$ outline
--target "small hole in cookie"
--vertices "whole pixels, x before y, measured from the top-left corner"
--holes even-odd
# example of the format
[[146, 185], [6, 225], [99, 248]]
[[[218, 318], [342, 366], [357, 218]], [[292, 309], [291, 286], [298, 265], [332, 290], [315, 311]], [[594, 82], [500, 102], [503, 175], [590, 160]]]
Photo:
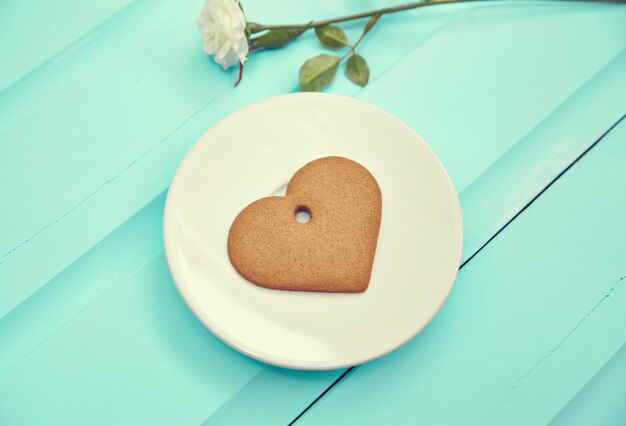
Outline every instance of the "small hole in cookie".
[[302, 224], [305, 224], [310, 221], [311, 217], [310, 211], [306, 207], [302, 206], [298, 206], [300, 207], [297, 207], [294, 214], [296, 221]]

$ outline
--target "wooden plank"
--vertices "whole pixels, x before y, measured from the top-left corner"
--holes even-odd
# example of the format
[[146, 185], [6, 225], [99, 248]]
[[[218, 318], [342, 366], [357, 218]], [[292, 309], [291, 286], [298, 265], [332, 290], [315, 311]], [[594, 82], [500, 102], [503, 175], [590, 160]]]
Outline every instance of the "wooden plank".
[[[168, 0], [134, 0], [108, 17], [85, 33], [23, 75], [12, 84], [0, 91], [0, 137], [7, 131], [50, 103], [53, 99], [77, 84], [92, 72], [110, 61], [121, 52], [127, 49], [166, 18], [191, 3], [198, 4], [197, 0], [178, 1]], [[2, 38], [12, 43], [7, 62], [14, 64], [19, 61], [14, 56], [31, 52], [29, 48], [15, 49], [16, 39], [23, 43], [27, 41], [11, 31], [18, 29], [30, 29], [21, 19], [15, 17], [9, 30], [11, 35]], [[47, 38], [49, 31], [67, 31], [62, 22], [50, 20], [46, 26], [35, 28], [40, 31], [46, 31], [45, 35], [33, 33]], [[65, 17], [74, 21], [80, 18], [80, 14], [64, 13]], [[60, 11], [64, 10], [63, 5], [55, 2], [54, 8]], [[90, 7], [91, 3], [81, 1], [81, 5]], [[21, 5], [28, 6], [28, 2], [20, 2]], [[9, 72], [11, 68], [0, 71]], [[114, 1], [106, 4], [115, 5]], [[55, 29], [48, 28], [51, 24]], [[69, 8], [65, 10], [76, 10]]]
[[[164, 198], [163, 194], [0, 321], [0, 401], [0, 419], [2, 423], [59, 422], [74, 424], [92, 423], [94, 415], [112, 421], [160, 423], [166, 419], [198, 423], [210, 416], [214, 419], [232, 420], [232, 412], [244, 403], [248, 404], [247, 417], [252, 413], [270, 423], [285, 422], [296, 415], [302, 404], [326, 386], [337, 372], [316, 373], [291, 371], [264, 365], [239, 354], [217, 340], [195, 319], [178, 295], [169, 275], [162, 249], [160, 227]], [[218, 371], [236, 378], [227, 380], [215, 375]], [[78, 409], [73, 406], [84, 398], [89, 399]], [[249, 401], [257, 401], [258, 406], [251, 409]], [[33, 387], [44, 376], [44, 383]], [[34, 410], [24, 409], [29, 405], [36, 406]], [[136, 373], [139, 363], [142, 373]], [[186, 393], [194, 391], [191, 399]], [[267, 399], [259, 398], [260, 391]]]
[[[147, 286], [156, 293], [159, 288], [172, 288], [159, 304], [160, 315], [168, 319], [183, 317], [188, 319], [180, 323], [182, 334], [189, 328], [194, 329], [197, 325], [184, 306], [170, 303], [172, 299], [178, 299], [168, 274], [163, 272], [166, 268], [161, 252], [160, 234], [154, 232], [159, 226], [163, 200], [161, 196], [110, 237], [0, 322], [0, 341], [4, 343], [0, 365], [0, 388], [11, 394], [14, 383], [28, 382], [28, 377], [10, 375], [10, 370], [25, 371], [38, 377], [49, 377], [44, 371], [63, 370], [71, 377], [70, 370], [84, 364], [101, 363], [113, 353], [117, 362], [101, 366], [101, 374], [108, 375], [108, 369], [132, 371], [135, 366], [121, 362], [124, 353], [131, 357], [154, 352], [168, 352], [173, 345], [186, 353], [203, 352], [194, 361], [201, 364], [217, 357], [226, 348], [208, 335], [199, 335], [187, 342], [173, 341], [171, 336], [158, 340], [153, 338], [148, 345], [145, 339], [125, 340], [123, 344], [118, 344], [116, 338], [107, 338], [109, 348], [103, 352], [101, 346], [94, 347], [50, 348], [48, 341], [55, 342], [55, 335], [66, 333], [64, 327], [71, 326], [80, 336], [73, 335], [77, 342], [89, 337], [95, 324], [104, 322], [109, 316], [128, 309], [126, 298], [122, 296], [115, 302], [108, 302], [107, 315], [100, 313], [89, 321], [84, 319], [93, 305], [101, 303], [100, 298], [119, 286]], [[334, 379], [340, 372], [317, 373], [295, 372], [265, 366], [258, 370], [252, 369], [248, 371], [250, 379], [231, 395], [225, 389], [222, 400], [209, 407], [200, 402], [196, 405], [186, 405], [190, 412], [206, 415], [212, 410], [217, 410], [208, 417], [207, 424], [241, 424], [251, 412], [269, 424], [285, 422], [294, 417], [299, 409]], [[190, 376], [168, 377], [169, 388], [149, 394], [162, 410], [174, 410], [180, 402], [175, 398], [171, 400], [169, 391], [180, 392], [187, 387]], [[34, 391], [30, 399], [65, 407], [68, 396], [80, 400], [80, 393], [90, 386], [82, 377], [73, 377], [70, 382], [78, 381], [78, 392], [66, 387], [56, 400], [51, 391], [41, 394]], [[132, 399], [132, 395], [150, 385], [140, 381], [129, 383], [122, 377], [117, 377], [121, 388], [115, 391], [121, 400]], [[57, 365], [58, 357], [53, 355], [55, 350], [70, 351], [72, 357], [81, 359], [78, 364]], [[138, 298], [134, 307], [140, 320], [154, 310], [149, 303]], [[130, 419], [137, 414], [133, 409], [142, 410], [144, 406], [136, 405], [117, 412], [119, 418]], [[174, 369], [181, 361], [175, 358], [166, 360], [158, 359], [158, 369]], [[66, 417], [65, 421], [86, 422], [90, 412], [79, 410], [74, 417]], [[158, 334], [161, 324], [156, 322], [152, 327], [143, 326], [146, 334]], [[195, 339], [207, 339], [214, 342], [198, 350]], [[109, 395], [110, 387], [99, 391], [113, 405], [119, 403]], [[247, 360], [243, 357], [229, 368], [238, 369], [247, 365]], [[207, 381], [203, 385], [216, 390], [221, 386], [218, 382]], [[43, 413], [35, 411], [30, 420], [34, 420]], [[18, 392], [14, 397], [21, 399], [26, 397]], [[31, 354], [42, 353], [33, 361]], [[160, 411], [156, 410], [153, 415], [158, 418]], [[65, 339], [60, 339], [63, 345], [67, 344]], [[154, 256], [161, 261], [153, 262]], [[5, 413], [14, 413], [10, 408]]]
[[[566, 4], [551, 1], [537, 4], [497, 2], [468, 10], [405, 58], [382, 79], [371, 85], [359, 98], [376, 104], [399, 118], [423, 136], [449, 170], [457, 191], [462, 191], [580, 89], [621, 54], [626, 46], [626, 9], [620, 5]], [[611, 117], [612, 124], [624, 111]]]
[[626, 409], [625, 405], [626, 397], [626, 356], [626, 343], [585, 386], [557, 415], [550, 423], [550, 426], [621, 426], [626, 424]]
[[0, 92], [71, 43], [128, 5], [133, 0], [100, 0], [89, 2], [77, 0], [63, 0], [56, 2], [48, 2], [44, 0], [30, 0], [26, 1], [5, 1], [0, 4], [0, 26], [3, 30], [3, 36], [0, 40], [0, 56], [2, 60], [0, 71]]
[[256, 374], [262, 366], [222, 344], [197, 322], [171, 284], [163, 279], [169, 274], [162, 252], [103, 295], [93, 304], [81, 312], [20, 363], [19, 367], [8, 370], [0, 379], [0, 414], [4, 424], [94, 424], [108, 424], [122, 421], [128, 424], [188, 424], [201, 422], [206, 413], [216, 409]]
[[[161, 225], [165, 194], [162, 194], [83, 256], [70, 267], [55, 277], [38, 291], [0, 320], [0, 342], [3, 342], [0, 354], [0, 377], [41, 344], [45, 342], [83, 311], [96, 302], [108, 292], [141, 269], [157, 255], [161, 253], [162, 240]], [[169, 286], [169, 275], [163, 277]]]
[[598, 371], [626, 341], [626, 266], [623, 250], [626, 228], [620, 225], [626, 213], [626, 196], [622, 188], [626, 177], [623, 161], [626, 156], [626, 121], [622, 123], [542, 195], [463, 269], [446, 305], [425, 331], [404, 347], [390, 356], [356, 368], [300, 419], [300, 424], [363, 424], [367, 422], [393, 424], [546, 424]]
[[[0, 137], [0, 158], [12, 158], [0, 170], [0, 177], [6, 184], [0, 187], [0, 200], [12, 203], [13, 209], [3, 211], [3, 221], [0, 226], [0, 282], [8, 283], [0, 288], [0, 316], [7, 313], [166, 189], [178, 164], [187, 150], [208, 127], [224, 115], [240, 106], [269, 95], [291, 91], [296, 87], [297, 70], [302, 59], [319, 51], [318, 42], [311, 36], [299, 43], [297, 56], [288, 49], [266, 53], [251, 60], [247, 68], [248, 77], [236, 91], [232, 86], [234, 74], [226, 73], [203, 54], [193, 20], [198, 7], [187, 6], [139, 37], [138, 41], [86, 75], [77, 75], [77, 82], [61, 95], [41, 105], [36, 102], [27, 107], [32, 114], [21, 118]], [[404, 40], [380, 55], [384, 58], [399, 57], [449, 17], [444, 9], [433, 14], [432, 23], [415, 29], [413, 38]], [[74, 63], [68, 59], [57, 72], [74, 69]], [[19, 101], [18, 92], [5, 99], [5, 106]], [[43, 259], [37, 268], [26, 268], [32, 258]], [[336, 13], [345, 13], [346, 4], [336, 9]], [[49, 250], [62, 243], [63, 250]], [[89, 55], [90, 50], [76, 54]], [[359, 28], [352, 28], [353, 37]]]
[[[0, 298], [0, 315], [11, 309], [164, 190], [178, 162], [191, 143], [216, 119], [239, 106], [269, 94], [290, 90], [300, 60], [287, 49], [256, 57], [250, 62], [248, 74], [255, 77], [234, 92], [229, 85], [230, 77], [209, 63], [197, 50], [197, 34], [187, 23], [197, 11], [189, 7], [155, 28], [112, 62], [91, 74], [54, 104], [40, 110], [4, 135], [0, 147], [0, 158], [14, 159], [0, 173], [10, 185], [0, 188], [0, 199], [9, 199], [16, 208], [6, 212], [11, 227], [1, 229], [0, 281], [10, 283]], [[428, 60], [429, 78], [437, 80], [439, 71], [450, 68], [450, 60], [439, 55], [439, 49], [454, 50], [455, 41], [437, 30], [450, 16], [439, 6], [428, 16], [433, 25], [410, 26], [410, 21], [401, 20], [407, 28], [416, 27], [414, 36], [383, 50], [372, 42], [371, 55], [379, 51], [383, 60], [391, 63], [389, 50], [402, 57], [408, 47], [417, 44]], [[448, 99], [424, 89], [412, 95], [429, 101], [422, 104], [400, 103], [412, 114], [400, 114], [412, 125], [424, 133], [437, 151], [457, 143], [451, 135], [449, 121], [440, 112]], [[602, 47], [586, 53], [597, 59], [573, 68], [571, 63], [563, 61], [561, 72], [575, 75], [582, 82], [591, 72], [621, 49], [622, 38], [612, 38], [610, 31], [598, 42]], [[581, 44], [588, 34], [572, 29], [580, 27], [581, 12], [589, 12], [585, 5], [565, 5], [573, 9], [573, 18], [561, 18], [553, 8], [543, 11], [562, 25], [566, 39], [542, 47], [549, 52]], [[395, 73], [386, 79], [392, 86], [376, 89], [375, 80], [370, 89], [376, 93], [364, 99], [399, 113], [389, 99], [395, 99], [404, 77]], [[593, 10], [598, 34], [620, 22], [611, 7], [599, 5]], [[489, 109], [487, 115], [496, 114], [511, 93], [492, 89], [493, 98], [480, 105]], [[318, 49], [316, 40], [308, 39], [298, 46], [304, 58]], [[514, 126], [510, 135], [504, 133], [513, 119], [508, 118], [497, 136], [503, 140], [514, 140], [520, 130]], [[486, 22], [497, 22], [506, 9], [496, 8], [496, 16], [487, 13]], [[46, 259], [36, 269], [23, 267], [32, 258]], [[561, 86], [546, 78], [546, 92], [562, 90]], [[415, 68], [415, 54], [403, 61], [409, 72]], [[62, 241], [65, 249], [51, 253], [47, 248]], [[467, 108], [474, 108], [475, 100], [461, 93]], [[525, 71], [537, 80], [543, 71], [538, 68]], [[474, 128], [464, 128], [476, 134], [485, 126], [473, 121]], [[534, 102], [542, 102], [543, 90], [535, 90]], [[196, 87], [212, 87], [220, 93], [199, 91]], [[154, 44], [153, 39], [164, 36], [169, 43]], [[477, 75], [471, 86], [491, 77]], [[390, 35], [381, 30], [382, 39], [388, 47]], [[276, 88], [264, 83], [270, 79], [283, 86]], [[110, 93], [125, 94], [124, 103]], [[29, 180], [11, 181], [20, 176], [29, 176]], [[139, 85], [136, 75], [147, 75]], [[580, 39], [570, 40], [570, 34], [579, 34]], [[549, 55], [540, 49], [538, 59]], [[515, 73], [515, 64], [504, 72]], [[511, 90], [526, 90], [511, 84]], [[277, 71], [272, 63], [282, 63]], [[530, 22], [536, 17], [528, 11]], [[470, 14], [469, 21], [474, 22], [477, 18]], [[176, 85], [171, 83], [172, 76], [176, 76]], [[572, 78], [564, 81], [571, 87]], [[162, 172], [155, 176], [154, 169]]]
[[[486, 170], [460, 193], [461, 204], [464, 212], [465, 236], [463, 262], [472, 256], [534, 197], [598, 138], [602, 136], [604, 125], [609, 125], [623, 112], [621, 100], [626, 96], [623, 92], [626, 87], [622, 82], [626, 71], [626, 52], [623, 51], [600, 72], [590, 79], [522, 139], [496, 163]], [[589, 120], [576, 120], [582, 115], [587, 115]], [[609, 93], [618, 95], [614, 98], [606, 97]], [[383, 98], [383, 102], [392, 100]]]
[[[199, 133], [218, 116], [269, 91], [260, 86], [262, 81], [279, 79], [269, 65], [283, 57], [293, 68], [277, 72], [288, 82], [301, 59], [286, 51], [267, 54], [273, 62], [261, 62], [265, 56], [259, 56], [258, 64], [268, 66], [249, 73], [262, 79], [259, 83], [248, 83], [248, 91], [226, 92], [230, 98], [220, 98], [180, 124], [165, 143], [168, 149], [158, 148], [146, 154], [65, 218], [65, 234], [51, 235], [41, 246], [41, 255], [54, 257], [40, 271], [24, 278], [17, 273], [26, 270], [28, 256], [4, 277], [26, 283], [39, 282], [30, 289], [42, 288], [0, 322], [0, 341], [4, 344], [0, 359], [0, 391], [6, 404], [0, 407], [6, 419], [45, 420], [63, 416], [62, 408], [69, 401], [86, 401], [85, 407], [63, 419], [84, 423], [101, 410], [114, 408], [102, 418], [137, 420], [142, 409], [156, 420], [163, 413], [186, 408], [185, 419], [196, 422], [242, 424], [253, 412], [257, 423], [275, 424], [288, 422], [340, 373], [295, 373], [263, 366], [238, 355], [214, 340], [199, 348], [198, 340], [206, 339], [183, 306], [172, 302], [176, 297], [160, 251], [161, 245], [154, 233], [161, 210], [159, 197], [115, 232], [110, 238], [81, 258], [53, 280], [48, 279], [74, 258], [49, 251], [60, 241], [71, 245], [67, 250], [74, 256], [84, 252], [89, 245], [125, 217], [132, 217], [133, 209], [150, 201], [149, 192], [167, 185], [168, 176], [154, 176], [153, 171], [166, 169], [163, 174], [171, 173], [178, 160]], [[375, 104], [388, 104], [403, 86], [393, 69], [380, 71], [383, 78], [361, 93], [362, 97]], [[426, 48], [434, 68], [450, 66], [428, 43], [435, 42], [440, 46], [447, 27], [438, 30], [445, 20], [455, 26], [465, 18], [461, 15], [450, 22], [447, 17], [431, 27], [417, 43], [417, 51]], [[447, 130], [437, 110], [422, 117], [437, 131], [430, 142], [442, 148]], [[605, 97], [607, 103], [597, 103], [609, 115], [613, 113], [617, 100], [604, 90], [594, 94]], [[92, 343], [94, 330], [98, 330], [104, 341], [96, 346], [67, 347], [69, 342], [85, 340]], [[593, 128], [607, 120], [599, 113], [577, 147], [592, 143]], [[209, 368], [231, 368], [235, 380], [222, 383]], [[156, 311], [180, 328], [180, 339], [168, 326], [163, 334]], [[46, 377], [46, 383], [27, 394], [24, 383], [34, 384], [38, 377]], [[192, 389], [203, 398], [181, 401], [187, 389]], [[119, 313], [125, 319], [128, 331], [117, 322], [105, 320]], [[136, 360], [148, 359], [145, 370], [135, 374]], [[476, 158], [491, 151], [477, 140]], [[417, 54], [400, 62], [399, 67], [411, 67]], [[305, 53], [316, 51], [316, 43], [303, 43]], [[108, 406], [97, 406], [89, 398], [99, 396]], [[503, 123], [501, 138], [507, 141], [517, 133], [508, 134]], [[483, 196], [494, 188], [486, 186], [471, 198]], [[547, 176], [537, 176], [534, 188], [540, 188]], [[37, 407], [29, 413], [22, 409], [29, 401]], [[440, 102], [433, 92], [427, 100], [434, 105]], [[59, 362], [69, 349], [71, 362]], [[193, 372], [208, 379], [199, 385]], [[99, 373], [81, 375], [95, 365]], [[135, 405], [130, 404], [137, 394], [145, 394]], [[116, 203], [114, 208], [106, 208], [105, 200]], [[454, 40], [450, 38], [447, 50], [453, 51]], [[496, 99], [502, 103], [501, 94], [492, 90]], [[590, 69], [578, 75], [583, 82]], [[610, 61], [606, 50], [598, 55]], [[47, 383], [54, 377], [65, 377], [60, 381]], [[468, 108], [472, 106], [472, 99], [464, 99]], [[180, 354], [192, 354], [181, 362]], [[467, 152], [457, 151], [457, 156], [468, 156]], [[369, 89], [378, 91], [368, 99]], [[233, 358], [230, 362], [225, 354], [229, 350]], [[114, 255], [124, 249], [124, 258]], [[96, 388], [95, 396], [84, 394]], [[372, 40], [372, 52], [378, 50]], [[47, 418], [47, 406], [53, 406]], [[554, 145], [545, 144], [546, 152]], [[178, 349], [171, 357], [172, 346]], [[18, 384], [15, 394], [10, 388]], [[153, 373], [164, 370], [163, 376]]]

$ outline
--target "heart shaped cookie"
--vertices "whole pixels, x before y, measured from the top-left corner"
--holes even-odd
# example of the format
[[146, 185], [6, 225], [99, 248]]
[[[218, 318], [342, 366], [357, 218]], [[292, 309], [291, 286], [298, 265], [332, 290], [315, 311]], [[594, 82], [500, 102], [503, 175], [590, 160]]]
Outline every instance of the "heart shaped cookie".
[[[382, 196], [377, 182], [367, 169], [354, 161], [341, 157], [325, 157], [310, 162], [296, 172], [288, 184], [286, 195], [263, 198], [253, 202], [240, 212], [231, 226], [228, 239], [228, 253], [232, 264], [241, 276], [259, 286], [273, 289], [330, 292], [364, 292], [368, 287], [377, 243], [382, 211]], [[310, 214], [310, 220], [303, 224], [295, 218], [298, 211]]]

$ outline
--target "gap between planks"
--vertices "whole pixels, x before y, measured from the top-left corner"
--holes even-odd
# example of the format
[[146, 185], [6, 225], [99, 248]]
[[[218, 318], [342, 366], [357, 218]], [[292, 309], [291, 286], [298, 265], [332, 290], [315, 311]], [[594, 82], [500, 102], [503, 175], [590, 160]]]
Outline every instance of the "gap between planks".
[[[623, 115], [578, 156], [544, 187], [532, 198], [508, 221], [499, 229], [480, 247], [465, 261], [459, 266], [459, 271], [465, 266], [493, 240], [530, 206], [568, 171], [587, 154], [616, 127], [623, 121], [626, 115]], [[320, 394], [291, 421], [287, 426], [292, 426], [330, 391], [359, 366], [357, 365], [347, 369]]]

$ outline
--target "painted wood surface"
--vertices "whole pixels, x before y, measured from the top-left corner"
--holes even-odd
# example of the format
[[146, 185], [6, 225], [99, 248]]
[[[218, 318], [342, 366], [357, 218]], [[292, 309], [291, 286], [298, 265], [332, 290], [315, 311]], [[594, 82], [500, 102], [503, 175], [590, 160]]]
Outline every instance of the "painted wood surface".
[[549, 425], [554, 426], [564, 425], [609, 426], [626, 424], [626, 411], [623, 404], [626, 399], [626, 360], [626, 344], [625, 344], [558, 414]]
[[[254, 100], [295, 90], [298, 65], [319, 49], [312, 35], [285, 49], [251, 57], [242, 86], [232, 89], [234, 75], [222, 71], [203, 56], [193, 20], [201, 4], [197, 1], [76, 3], [68, 0], [62, 4], [74, 13], [53, 14], [33, 2], [0, 7], [12, 43], [2, 39], [0, 50], [11, 65], [0, 70], [0, 202], [3, 206], [0, 227], [0, 424], [65, 423], [130, 423], [285, 424], [296, 417], [344, 372], [297, 372], [270, 367], [244, 357], [219, 342], [194, 319], [175, 291], [163, 257], [160, 231], [164, 193], [181, 157], [203, 131], [227, 113]], [[542, 200], [585, 163], [572, 164], [622, 117], [626, 109], [626, 9], [621, 5], [569, 3], [520, 2], [477, 5], [446, 5], [385, 18], [362, 48], [373, 72], [371, 84], [362, 90], [339, 78], [329, 91], [359, 98], [395, 114], [424, 136], [448, 169], [460, 194], [466, 227], [464, 261], [468, 261], [442, 317], [404, 349], [373, 364], [357, 368], [300, 419], [305, 423], [358, 421], [358, 415], [349, 408], [368, 401], [361, 425], [394, 407], [386, 389], [404, 365], [393, 360], [410, 359], [416, 373], [422, 365], [423, 340], [460, 344], [496, 371], [476, 379], [485, 388], [484, 401], [497, 394], [498, 379], [516, 374], [532, 357], [566, 336], [572, 320], [592, 303], [609, 272], [595, 257], [583, 277], [603, 277], [597, 290], [583, 286], [564, 311], [550, 308], [558, 290], [569, 284], [557, 271], [549, 271], [556, 284], [541, 300], [529, 292], [544, 278], [536, 275], [526, 293], [496, 285], [498, 278], [510, 281], [535, 274], [535, 263], [519, 264], [515, 257], [516, 223], [536, 208], [535, 220], [520, 226], [527, 235], [544, 234], [550, 221], [569, 212]], [[521, 333], [519, 342], [529, 342], [510, 367], [500, 360], [503, 341], [454, 339], [463, 324], [451, 324], [450, 320], [496, 304], [503, 297], [517, 301], [517, 309], [537, 310], [551, 324], [533, 340]], [[552, 386], [554, 380], [570, 380], [535, 410], [537, 422], [554, 417], [604, 365], [625, 339], [618, 330], [609, 330], [576, 374], [538, 369], [493, 412], [495, 420], [521, 413], [535, 386]], [[246, 3], [247, 15], [260, 22], [301, 21], [385, 5], [386, 1], [301, 3], [283, 1]], [[578, 332], [570, 357], [604, 330], [605, 322], [586, 320], [587, 333]], [[31, 4], [35, 21], [54, 16], [58, 25], [39, 25], [26, 35], [21, 24]], [[622, 124], [582, 158], [625, 138]], [[600, 168], [585, 172], [591, 186], [610, 188]], [[609, 248], [613, 235], [587, 235], [596, 246]], [[368, 377], [369, 399], [349, 390], [364, 380]], [[516, 216], [570, 165], [571, 169], [520, 215]], [[16, 48], [48, 35], [45, 44], [35, 49]], [[399, 421], [410, 422], [420, 416], [407, 408]], [[453, 331], [432, 336], [439, 323], [447, 324]], [[468, 292], [475, 302], [466, 306], [457, 292]], [[502, 261], [494, 276], [488, 254]], [[540, 251], [532, 254], [538, 267], [546, 268]], [[611, 193], [604, 189], [588, 196], [595, 200]], [[565, 206], [575, 188], [561, 191]], [[360, 31], [356, 24], [347, 31], [353, 39]], [[505, 274], [518, 268], [519, 277]], [[441, 379], [436, 386], [454, 385]]]
[[[626, 155], [626, 120], [619, 125], [547, 190], [461, 270], [455, 287], [439, 315], [419, 336], [390, 356], [356, 368], [300, 419], [302, 424], [449, 424], [512, 425], [547, 424], [598, 373], [598, 367], [610, 361], [626, 340], [626, 260], [623, 247], [626, 229], [623, 225], [626, 214], [626, 194], [623, 189], [626, 175], [622, 162]], [[606, 382], [605, 394], [623, 395], [624, 382]], [[622, 419], [626, 408], [622, 399], [612, 413]], [[573, 424], [591, 424], [578, 417]]]

